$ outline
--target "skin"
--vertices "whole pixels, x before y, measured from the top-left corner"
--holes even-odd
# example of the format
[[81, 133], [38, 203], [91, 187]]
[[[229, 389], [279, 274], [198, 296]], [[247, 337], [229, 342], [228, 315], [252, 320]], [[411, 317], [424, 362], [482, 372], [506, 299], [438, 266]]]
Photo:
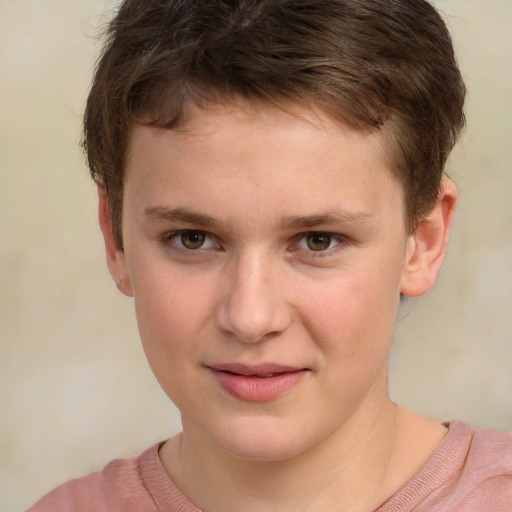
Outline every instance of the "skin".
[[[402, 190], [385, 165], [382, 133], [364, 134], [334, 121], [324, 113], [296, 105], [292, 114], [264, 104], [237, 102], [193, 111], [180, 131], [133, 126], [126, 166], [122, 227], [124, 248], [115, 243], [105, 194], [100, 186], [100, 222], [105, 238], [108, 266], [121, 292], [134, 297], [140, 334], [149, 363], [163, 389], [182, 412], [183, 432], [165, 444], [159, 453], [165, 469], [183, 493], [203, 510], [373, 510], [410, 478], [442, 440], [446, 429], [395, 406], [389, 398], [387, 380], [389, 351], [401, 294], [417, 297], [433, 287], [445, 250], [456, 201], [456, 188], [447, 180], [430, 215], [411, 236], [405, 230]], [[268, 401], [238, 399], [221, 387], [211, 368], [224, 363], [277, 364], [303, 370], [296, 384]]]

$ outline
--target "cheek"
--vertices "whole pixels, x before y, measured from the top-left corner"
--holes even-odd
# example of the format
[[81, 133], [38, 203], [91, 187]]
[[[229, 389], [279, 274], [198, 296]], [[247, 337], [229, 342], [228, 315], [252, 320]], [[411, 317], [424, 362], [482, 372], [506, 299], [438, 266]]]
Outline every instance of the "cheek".
[[165, 286], [158, 282], [151, 286], [151, 280], [147, 279], [143, 287], [138, 287], [135, 294], [135, 308], [140, 337], [147, 361], [159, 385], [168, 396], [180, 409], [184, 407], [184, 401], [190, 392], [187, 385], [192, 381], [191, 368], [202, 352], [201, 345], [202, 337], [196, 333], [200, 324], [199, 313], [199, 305], [190, 298], [188, 293], [178, 293], [177, 286]]
[[145, 265], [139, 269], [135, 268], [132, 274], [132, 282], [134, 290], [135, 307], [140, 336], [149, 361], [152, 366], [162, 364], [165, 357], [165, 364], [176, 365], [180, 364], [181, 354], [187, 353], [197, 346], [202, 337], [200, 333], [204, 330], [206, 321], [211, 315], [208, 298], [206, 294], [206, 288], [200, 286], [192, 279], [187, 279], [167, 271]]
[[387, 358], [387, 353], [393, 334], [399, 302], [399, 272], [392, 273], [369, 272], [367, 267], [366, 270], [356, 270], [346, 273], [338, 279], [331, 279], [328, 286], [323, 287], [313, 283], [302, 295], [306, 298], [301, 306], [302, 322], [321, 349], [326, 360], [338, 361], [341, 365], [350, 360], [354, 370], [372, 360]]
[[310, 300], [315, 302], [307, 321], [302, 322], [307, 326], [310, 337], [314, 339], [321, 355], [319, 360], [320, 374], [324, 383], [324, 404], [326, 408], [332, 407], [332, 403], [339, 404], [339, 414], [344, 417], [349, 417], [368, 393], [370, 389], [379, 389], [381, 393], [386, 393], [387, 362], [395, 324], [396, 313], [399, 301], [398, 295], [380, 287], [381, 282], [366, 275], [352, 274], [351, 278], [341, 280], [339, 286], [321, 294], [310, 294]]

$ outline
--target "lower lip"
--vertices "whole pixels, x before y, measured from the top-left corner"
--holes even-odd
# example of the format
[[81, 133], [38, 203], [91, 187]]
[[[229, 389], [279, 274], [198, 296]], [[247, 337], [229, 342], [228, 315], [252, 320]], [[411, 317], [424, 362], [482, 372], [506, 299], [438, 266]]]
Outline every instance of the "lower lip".
[[223, 389], [235, 398], [252, 402], [263, 402], [275, 399], [298, 384], [308, 370], [301, 370], [281, 373], [268, 378], [235, 374], [209, 368], [212, 374]]

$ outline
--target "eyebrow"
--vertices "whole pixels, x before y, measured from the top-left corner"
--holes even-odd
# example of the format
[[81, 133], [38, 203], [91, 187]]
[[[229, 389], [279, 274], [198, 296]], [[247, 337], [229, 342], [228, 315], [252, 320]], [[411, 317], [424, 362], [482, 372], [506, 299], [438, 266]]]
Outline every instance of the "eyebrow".
[[[358, 211], [353, 212], [341, 209], [336, 209], [325, 213], [302, 216], [288, 216], [279, 221], [278, 226], [281, 229], [301, 229], [314, 227], [327, 224], [355, 224], [368, 222], [376, 217], [368, 212]], [[219, 225], [218, 220], [208, 215], [183, 208], [176, 208], [172, 209], [162, 206], [144, 208], [144, 217], [149, 220], [154, 220], [181, 221], [206, 227], [214, 227]]]
[[206, 227], [212, 227], [218, 224], [217, 220], [210, 216], [182, 208], [177, 208], [171, 209], [161, 206], [155, 206], [153, 207], [148, 207], [144, 209], [144, 217], [149, 220], [169, 220], [167, 221], [177, 220]]
[[280, 223], [280, 226], [285, 229], [293, 229], [310, 228], [327, 224], [354, 224], [365, 223], [374, 219], [375, 215], [362, 211], [354, 211], [354, 212], [341, 209], [336, 209], [324, 213], [305, 216], [292, 216], [284, 218]]

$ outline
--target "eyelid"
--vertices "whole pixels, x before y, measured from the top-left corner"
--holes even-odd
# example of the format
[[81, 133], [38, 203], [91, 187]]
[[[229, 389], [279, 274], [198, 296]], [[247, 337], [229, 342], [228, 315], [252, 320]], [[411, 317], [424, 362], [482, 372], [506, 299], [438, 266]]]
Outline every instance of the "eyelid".
[[[301, 251], [307, 254], [308, 257], [327, 257], [335, 254], [339, 251], [344, 249], [350, 243], [350, 239], [344, 235], [327, 231], [317, 230], [313, 230], [301, 233], [294, 237], [296, 241], [290, 249], [293, 251]], [[298, 247], [299, 243], [306, 240], [309, 235], [325, 235], [331, 237], [332, 241], [336, 242], [335, 246], [323, 250], [315, 251], [311, 249]]]
[[[180, 229], [178, 230], [170, 231], [165, 233], [160, 237], [160, 241], [163, 246], [178, 252], [190, 254], [213, 250], [220, 249], [221, 245], [218, 240], [218, 238], [204, 230], [198, 229]], [[176, 241], [183, 233], [199, 233], [205, 236], [205, 239], [210, 240], [209, 247], [204, 247], [202, 246], [196, 249], [190, 249], [180, 244], [176, 243]]]
[[[347, 247], [352, 242], [350, 238], [345, 235], [328, 231], [318, 230], [310, 230], [296, 235], [292, 238], [291, 243], [288, 247], [289, 252], [300, 252], [308, 258], [317, 258], [333, 256]], [[206, 252], [223, 250], [223, 245], [217, 236], [204, 230], [198, 229], [176, 229], [178, 230], [169, 231], [160, 236], [160, 242], [162, 246], [177, 253], [193, 256], [208, 253]], [[299, 247], [299, 243], [305, 240], [308, 235], [325, 235], [331, 237], [332, 241], [336, 242], [334, 246], [323, 250], [316, 251], [311, 249]], [[196, 249], [191, 249], [175, 242], [182, 233], [201, 233], [209, 240], [207, 248], [202, 246]]]

